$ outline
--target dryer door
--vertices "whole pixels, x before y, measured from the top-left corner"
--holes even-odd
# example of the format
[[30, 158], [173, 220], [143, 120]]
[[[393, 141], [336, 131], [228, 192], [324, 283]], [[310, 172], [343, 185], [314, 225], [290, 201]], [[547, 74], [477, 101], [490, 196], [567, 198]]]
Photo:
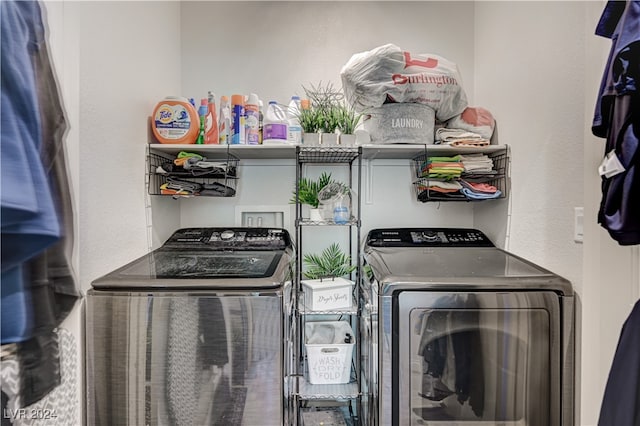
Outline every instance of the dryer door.
[[403, 291], [394, 296], [393, 357], [397, 356], [397, 362], [392, 362], [393, 414], [394, 423], [400, 425], [485, 425], [489, 424], [512, 425], [559, 425], [561, 420], [560, 327], [560, 304], [558, 296], [552, 292], [433, 292]]

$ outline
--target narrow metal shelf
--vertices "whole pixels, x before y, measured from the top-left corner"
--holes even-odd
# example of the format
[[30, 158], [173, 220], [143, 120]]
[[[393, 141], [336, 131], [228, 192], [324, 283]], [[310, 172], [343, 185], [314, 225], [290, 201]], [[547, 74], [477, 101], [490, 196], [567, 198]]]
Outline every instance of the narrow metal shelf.
[[346, 222], [342, 223], [338, 223], [333, 220], [328, 219], [320, 221], [314, 221], [307, 219], [302, 219], [298, 220], [297, 225], [304, 226], [348, 226], [359, 225], [359, 221], [357, 219], [353, 218]]
[[361, 148], [357, 146], [296, 146], [298, 162], [301, 163], [352, 163], [361, 153]]
[[298, 395], [301, 400], [345, 400], [358, 398], [360, 395], [358, 383], [354, 381], [346, 384], [311, 384], [303, 377], [298, 377], [299, 382]]

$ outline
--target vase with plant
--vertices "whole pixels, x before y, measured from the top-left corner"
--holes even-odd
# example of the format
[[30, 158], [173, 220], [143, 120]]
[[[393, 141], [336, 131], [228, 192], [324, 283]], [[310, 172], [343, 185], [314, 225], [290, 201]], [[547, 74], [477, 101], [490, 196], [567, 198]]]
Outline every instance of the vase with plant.
[[318, 196], [319, 192], [327, 185], [332, 182], [331, 173], [323, 172], [318, 179], [319, 180], [303, 177], [299, 180], [297, 187], [297, 199], [296, 196], [296, 190], [294, 189], [292, 198], [289, 202], [293, 204], [298, 203], [310, 206], [310, 215], [309, 219], [313, 221], [322, 221], [322, 216], [319, 207], [320, 202]]
[[320, 133], [320, 144], [327, 145], [333, 145], [337, 144], [337, 138], [336, 134], [337, 126], [337, 119], [336, 108], [342, 103], [344, 96], [340, 90], [335, 88], [331, 82], [324, 84], [321, 82], [314, 86], [312, 83], [309, 87], [303, 87], [306, 95], [310, 102], [310, 108], [314, 111], [313, 115], [314, 117], [315, 131]]
[[345, 104], [341, 104], [335, 107], [335, 117], [336, 127], [340, 134], [340, 145], [353, 145], [355, 142], [355, 130], [363, 114], [359, 114], [352, 108]]
[[307, 279], [301, 281], [305, 292], [305, 306], [312, 310], [343, 309], [352, 307], [352, 289], [354, 282], [344, 277], [353, 272], [357, 267], [351, 263], [351, 257], [342, 251], [338, 243], [333, 243], [319, 254], [304, 254], [303, 259], [306, 268], [304, 275]]

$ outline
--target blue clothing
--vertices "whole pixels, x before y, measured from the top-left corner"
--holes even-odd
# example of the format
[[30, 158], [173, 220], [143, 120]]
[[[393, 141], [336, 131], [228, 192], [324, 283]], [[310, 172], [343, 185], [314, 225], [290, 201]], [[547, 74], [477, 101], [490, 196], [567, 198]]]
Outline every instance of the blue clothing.
[[598, 426], [640, 426], [640, 301], [638, 301], [623, 326], [616, 350], [606, 386], [598, 422]]
[[[42, 133], [36, 79], [32, 58], [45, 43], [40, 6], [37, 1], [3, 1], [0, 8], [1, 78], [1, 110], [0, 119], [1, 141], [0, 145], [1, 167], [0, 216], [2, 244], [1, 248], [2, 332], [1, 340], [3, 344], [24, 340], [30, 337], [29, 325], [32, 321], [31, 305], [25, 302], [31, 299], [28, 294], [16, 298], [19, 292], [28, 293], [29, 287], [20, 274], [15, 272], [18, 267], [60, 239], [61, 231], [48, 180], [41, 159]], [[15, 304], [5, 300], [5, 294], [11, 296]], [[16, 329], [9, 330], [9, 324], [13, 324]]]
[[596, 105], [592, 129], [593, 134], [607, 139], [604, 155], [614, 150], [626, 171], [609, 178], [602, 177], [602, 198], [598, 214], [598, 221], [620, 245], [633, 245], [640, 244], [640, 58], [640, 1], [632, 1], [624, 2], [610, 1], [606, 6], [595, 33], [612, 39], [612, 45], [600, 87], [599, 99]]

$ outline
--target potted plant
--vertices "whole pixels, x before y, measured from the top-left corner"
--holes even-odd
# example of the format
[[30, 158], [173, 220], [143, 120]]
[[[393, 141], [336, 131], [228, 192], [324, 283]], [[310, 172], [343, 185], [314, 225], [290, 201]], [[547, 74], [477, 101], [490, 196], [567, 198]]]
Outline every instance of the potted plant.
[[319, 145], [320, 137], [320, 131], [324, 124], [324, 118], [320, 110], [316, 108], [307, 100], [306, 104], [300, 110], [297, 117], [302, 129], [303, 134], [302, 139], [304, 144], [311, 145]]
[[340, 144], [345, 145], [355, 145], [355, 130], [363, 114], [359, 114], [352, 108], [345, 104], [341, 104], [335, 107], [335, 116], [336, 126], [340, 133]]
[[309, 178], [303, 177], [299, 180], [297, 191], [298, 189], [297, 200], [295, 189], [294, 190], [292, 199], [290, 201], [291, 204], [299, 203], [310, 206], [310, 220], [315, 221], [322, 221], [322, 216], [319, 207], [320, 202], [318, 197], [319, 191], [332, 182], [331, 173], [323, 172], [320, 176], [317, 181]]
[[352, 304], [352, 289], [354, 282], [343, 277], [348, 275], [355, 270], [356, 266], [351, 264], [351, 259], [349, 255], [343, 252], [337, 243], [333, 243], [319, 254], [305, 254], [302, 259], [306, 267], [304, 275], [307, 279], [301, 281], [305, 292], [305, 307], [315, 311], [350, 308]]
[[332, 83], [323, 84], [321, 81], [317, 86], [311, 85], [308, 87], [303, 87], [307, 97], [310, 101], [310, 109], [314, 112], [316, 131], [320, 133], [320, 144], [327, 145], [333, 145], [337, 144], [337, 118], [336, 109], [341, 103], [343, 99], [343, 95], [340, 90], [334, 88]]

